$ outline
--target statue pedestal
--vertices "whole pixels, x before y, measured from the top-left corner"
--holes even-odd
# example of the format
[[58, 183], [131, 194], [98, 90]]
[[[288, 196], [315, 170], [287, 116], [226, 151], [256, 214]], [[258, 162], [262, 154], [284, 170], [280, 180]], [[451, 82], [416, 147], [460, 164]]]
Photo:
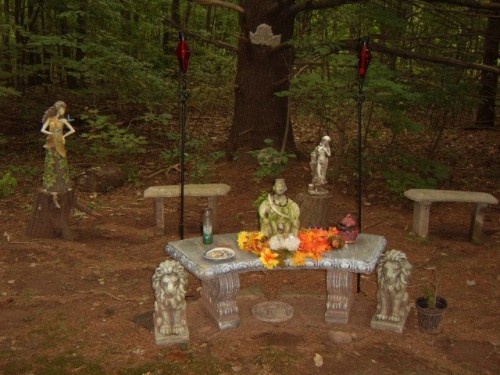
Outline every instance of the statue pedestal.
[[74, 191], [70, 189], [62, 193], [57, 193], [57, 197], [44, 189], [40, 189], [37, 196], [37, 200], [33, 212], [33, 216], [28, 228], [27, 233], [30, 237], [45, 238], [52, 238], [60, 236], [67, 240], [74, 239], [69, 226], [70, 217], [72, 209], [76, 206], [76, 197]]
[[405, 312], [407, 313], [402, 317], [401, 318], [399, 322], [395, 322], [387, 320], [381, 320], [376, 317], [377, 314], [374, 315], [370, 323], [370, 327], [373, 329], [377, 329], [387, 331], [398, 333], [402, 333], [407, 319], [409, 314], [409, 312]]
[[164, 335], [158, 332], [157, 328], [155, 327], [154, 331], [155, 337], [155, 341], [157, 345], [171, 345], [178, 344], [189, 343], [189, 332], [187, 328], [185, 334], [179, 335]]
[[321, 227], [326, 228], [335, 224], [331, 219], [331, 213], [333, 205], [333, 194], [329, 193], [325, 195], [312, 195], [308, 193], [299, 193], [295, 200], [300, 209], [300, 226], [305, 228], [312, 227]]

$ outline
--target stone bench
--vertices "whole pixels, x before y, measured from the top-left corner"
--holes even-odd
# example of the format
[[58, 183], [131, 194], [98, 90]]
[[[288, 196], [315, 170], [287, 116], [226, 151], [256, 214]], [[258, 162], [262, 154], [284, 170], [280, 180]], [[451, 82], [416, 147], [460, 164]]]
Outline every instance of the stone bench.
[[[239, 311], [236, 300], [240, 287], [239, 274], [254, 271], [273, 272], [265, 268], [256, 255], [239, 250], [236, 233], [214, 235], [214, 242], [210, 245], [203, 245], [201, 236], [187, 239], [170, 242], [165, 246], [165, 250], [169, 256], [181, 263], [183, 267], [199, 279], [202, 285], [200, 302], [202, 307], [214, 323], [222, 330], [239, 327], [240, 322]], [[347, 245], [343, 249], [329, 251], [319, 260], [306, 259], [305, 265], [295, 267], [288, 258], [285, 262], [285, 267], [279, 267], [275, 270], [299, 271], [302, 269], [326, 271], [326, 292], [327, 296], [325, 318], [325, 323], [334, 323], [347, 324], [353, 300], [353, 273], [371, 273], [375, 268], [378, 261], [386, 246], [385, 237], [363, 233], [358, 236], [356, 243]], [[215, 247], [224, 247], [232, 249], [235, 253], [234, 257], [227, 260], [219, 261], [208, 260], [203, 256], [207, 250]]]
[[433, 202], [456, 202], [475, 203], [474, 209], [472, 213], [472, 217], [470, 231], [470, 237], [473, 242], [480, 242], [481, 240], [484, 212], [483, 211], [488, 204], [498, 204], [498, 200], [489, 193], [464, 191], [439, 190], [427, 189], [411, 189], [404, 192], [405, 196], [414, 201], [413, 220], [413, 232], [420, 237], [427, 238], [428, 232], [429, 217], [430, 207]]
[[[199, 197], [208, 197], [208, 207], [212, 209], [213, 215], [213, 221], [212, 225], [215, 233], [218, 229], [217, 210], [217, 197], [226, 195], [230, 191], [230, 186], [226, 184], [186, 184], [184, 187], [184, 196]], [[181, 193], [181, 185], [166, 185], [164, 186], [154, 186], [147, 188], [144, 192], [144, 198], [155, 198], [155, 212], [156, 228], [163, 234], [165, 230], [164, 213], [164, 198], [180, 197]]]

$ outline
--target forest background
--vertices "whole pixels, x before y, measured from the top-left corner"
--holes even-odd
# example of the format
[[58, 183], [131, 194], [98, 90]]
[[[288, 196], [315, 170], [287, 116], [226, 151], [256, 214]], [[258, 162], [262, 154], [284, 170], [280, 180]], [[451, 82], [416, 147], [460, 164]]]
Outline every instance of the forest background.
[[[25, 145], [40, 143], [37, 118], [56, 100], [67, 100], [80, 139], [70, 148], [89, 161], [111, 158], [124, 161], [131, 180], [137, 172], [132, 162], [137, 154], [152, 151], [167, 165], [175, 164], [179, 156], [179, 68], [175, 53], [180, 29], [186, 33], [192, 53], [188, 74], [188, 122], [203, 122], [203, 117], [226, 124], [227, 132], [219, 143], [211, 141], [209, 128], [198, 126], [188, 134], [187, 155], [193, 181], [207, 179], [210, 166], [228, 150], [232, 158], [238, 149], [269, 149], [276, 162], [260, 168], [261, 174], [271, 173], [287, 160], [288, 152], [301, 156], [303, 152], [295, 144], [314, 143], [324, 134], [333, 135], [335, 154], [331, 176], [336, 183], [344, 168], [353, 169], [355, 165], [357, 110], [356, 98], [360, 92], [357, 67], [358, 38], [369, 37], [373, 58], [364, 86], [363, 129], [365, 177], [380, 175], [389, 190], [399, 194], [408, 187], [437, 187], [449, 179], [456, 160], [441, 160], [437, 154], [445, 134], [472, 128], [496, 134], [500, 5], [498, 1], [275, 1], [271, 0], [230, 2], [214, 1], [64, 1], [4, 0], [2, 9], [0, 91], [7, 105], [1, 116], [0, 144], [7, 153], [10, 136], [23, 134]], [[281, 45], [274, 48], [251, 45], [247, 34], [266, 21], [282, 38]], [[22, 177], [13, 165], [3, 165], [3, 185]], [[419, 147], [406, 147], [415, 134]], [[208, 147], [212, 153], [195, 152]], [[496, 179], [499, 171], [490, 170]]]
[[[429, 241], [411, 237], [412, 205], [402, 194], [405, 189], [421, 187], [484, 191], [499, 198], [498, 73], [500, 2], [463, 0], [433, 1], [258, 0], [239, 1], [121, 0], [2, 0], [0, 11], [0, 269], [0, 371], [6, 374], [46, 374], [49, 368], [68, 368], [64, 373], [120, 374], [171, 373], [273, 373], [370, 374], [390, 373], [493, 374], [499, 368], [498, 333], [498, 251], [500, 224], [497, 206], [487, 207], [484, 226], [485, 244], [467, 242], [469, 209], [465, 204], [433, 204]], [[329, 347], [323, 314], [324, 302], [316, 294], [325, 288], [324, 274], [276, 271], [271, 274], [249, 273], [241, 276], [241, 290], [259, 287], [263, 293], [256, 298], [276, 298], [282, 291], [314, 297], [306, 303], [294, 303], [297, 319], [272, 328], [251, 318], [249, 297], [241, 307], [242, 329], [220, 333], [199, 309], [199, 280], [190, 275], [189, 305], [190, 345], [180, 349], [158, 348], [151, 333], [134, 318], [151, 311], [154, 301], [150, 280], [156, 266], [165, 259], [164, 243], [177, 239], [178, 211], [173, 199], [166, 206], [166, 234], [157, 235], [152, 202], [142, 196], [147, 186], [179, 183], [181, 74], [175, 53], [180, 31], [184, 32], [191, 50], [187, 81], [186, 179], [192, 183], [223, 182], [231, 186], [230, 194], [220, 199], [222, 230], [228, 233], [257, 228], [254, 200], [272, 185], [275, 176], [286, 177], [289, 197], [303, 190], [310, 181], [309, 154], [326, 133], [333, 139], [328, 178], [335, 200], [332, 221], [354, 211], [357, 189], [358, 103], [360, 91], [357, 64], [360, 38], [369, 37], [372, 60], [363, 84], [362, 126], [364, 231], [385, 236], [389, 244], [408, 254], [414, 268], [410, 289], [411, 298], [417, 297], [434, 268], [442, 275], [442, 292], [450, 301], [444, 334], [430, 338], [419, 332], [413, 314], [401, 336], [367, 329], [375, 307], [376, 275], [363, 275], [363, 295], [357, 292], [350, 325], [332, 328], [354, 332], [359, 340], [344, 347]], [[42, 113], [57, 100], [64, 100], [77, 133], [67, 139], [69, 168], [74, 179], [94, 165], [119, 166], [130, 183], [107, 192], [78, 192], [79, 199], [102, 216], [95, 218], [76, 211], [71, 220], [77, 240], [34, 239], [25, 234], [43, 173], [44, 137], [40, 132]], [[251, 44], [249, 36], [264, 22], [282, 39], [276, 48]], [[198, 236], [202, 200], [187, 199], [186, 229], [190, 235]], [[321, 369], [312, 362], [316, 352], [325, 357]]]

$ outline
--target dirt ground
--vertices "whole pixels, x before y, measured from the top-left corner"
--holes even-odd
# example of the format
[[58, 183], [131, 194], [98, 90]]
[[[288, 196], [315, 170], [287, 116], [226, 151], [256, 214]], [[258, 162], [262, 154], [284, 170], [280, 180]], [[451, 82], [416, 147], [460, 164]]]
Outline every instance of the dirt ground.
[[[405, 252], [413, 266], [409, 289], [411, 301], [420, 296], [434, 268], [440, 276], [441, 293], [448, 301], [443, 333], [434, 336], [419, 332], [414, 307], [402, 334], [370, 329], [370, 321], [376, 309], [376, 278], [374, 274], [361, 276], [361, 293], [356, 293], [349, 323], [345, 325], [327, 325], [324, 321], [326, 284], [324, 271], [290, 271], [252, 272], [241, 275], [241, 293], [238, 299], [241, 327], [220, 332], [201, 310], [199, 302], [199, 281], [190, 274], [187, 311], [190, 340], [188, 345], [156, 346], [152, 329], [151, 314], [154, 300], [151, 278], [157, 265], [167, 258], [164, 248], [169, 241], [178, 239], [179, 199], [166, 200], [167, 233], [161, 236], [154, 231], [153, 201], [143, 199], [142, 192], [147, 186], [167, 183], [160, 174], [138, 187], [126, 185], [107, 193], [78, 193], [79, 200], [101, 215], [96, 218], [77, 212], [70, 223], [76, 240], [29, 238], [25, 233], [35, 199], [37, 180], [15, 196], [0, 202], [0, 374], [393, 374], [494, 374], [500, 372], [499, 282], [500, 212], [499, 207], [490, 207], [485, 211], [484, 240], [480, 246], [467, 241], [471, 206], [464, 204], [433, 204], [431, 212], [429, 241], [422, 241], [411, 235], [412, 205], [404, 200], [379, 199], [376, 193], [368, 194], [363, 207], [363, 232], [386, 236], [388, 246]], [[257, 229], [256, 213], [252, 203], [262, 190], [270, 191], [273, 179], [266, 179], [258, 183], [251, 180], [256, 164], [243, 160], [221, 162], [217, 167], [215, 181], [230, 184], [230, 194], [220, 199], [221, 233]], [[294, 309], [293, 319], [282, 323], [267, 323], [256, 320], [251, 313], [252, 306], [267, 299], [288, 302]], [[309, 179], [308, 163], [293, 160], [284, 175], [292, 198], [305, 190]], [[354, 186], [334, 187], [333, 222], [356, 209]], [[202, 209], [206, 204], [206, 199], [186, 198], [185, 237], [198, 236]], [[347, 332], [355, 338], [351, 344], [336, 345], [328, 338], [331, 331]], [[318, 354], [324, 359], [321, 367], [314, 364]], [[499, 197], [499, 186], [486, 189]]]

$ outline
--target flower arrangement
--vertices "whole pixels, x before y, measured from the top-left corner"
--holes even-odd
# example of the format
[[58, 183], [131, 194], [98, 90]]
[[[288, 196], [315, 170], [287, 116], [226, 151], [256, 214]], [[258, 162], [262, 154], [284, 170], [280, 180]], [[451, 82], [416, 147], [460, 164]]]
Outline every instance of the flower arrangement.
[[331, 227], [327, 229], [319, 228], [300, 229], [297, 236], [291, 235], [278, 235], [274, 236], [269, 239], [260, 232], [251, 232], [243, 231], [238, 233], [238, 245], [240, 249], [257, 255], [265, 267], [269, 269], [285, 265], [285, 260], [291, 257], [292, 264], [296, 266], [300, 266], [305, 264], [306, 258], [310, 258], [314, 260], [320, 260], [325, 252], [329, 252], [333, 249], [339, 249], [343, 247], [345, 243], [336, 227]]

